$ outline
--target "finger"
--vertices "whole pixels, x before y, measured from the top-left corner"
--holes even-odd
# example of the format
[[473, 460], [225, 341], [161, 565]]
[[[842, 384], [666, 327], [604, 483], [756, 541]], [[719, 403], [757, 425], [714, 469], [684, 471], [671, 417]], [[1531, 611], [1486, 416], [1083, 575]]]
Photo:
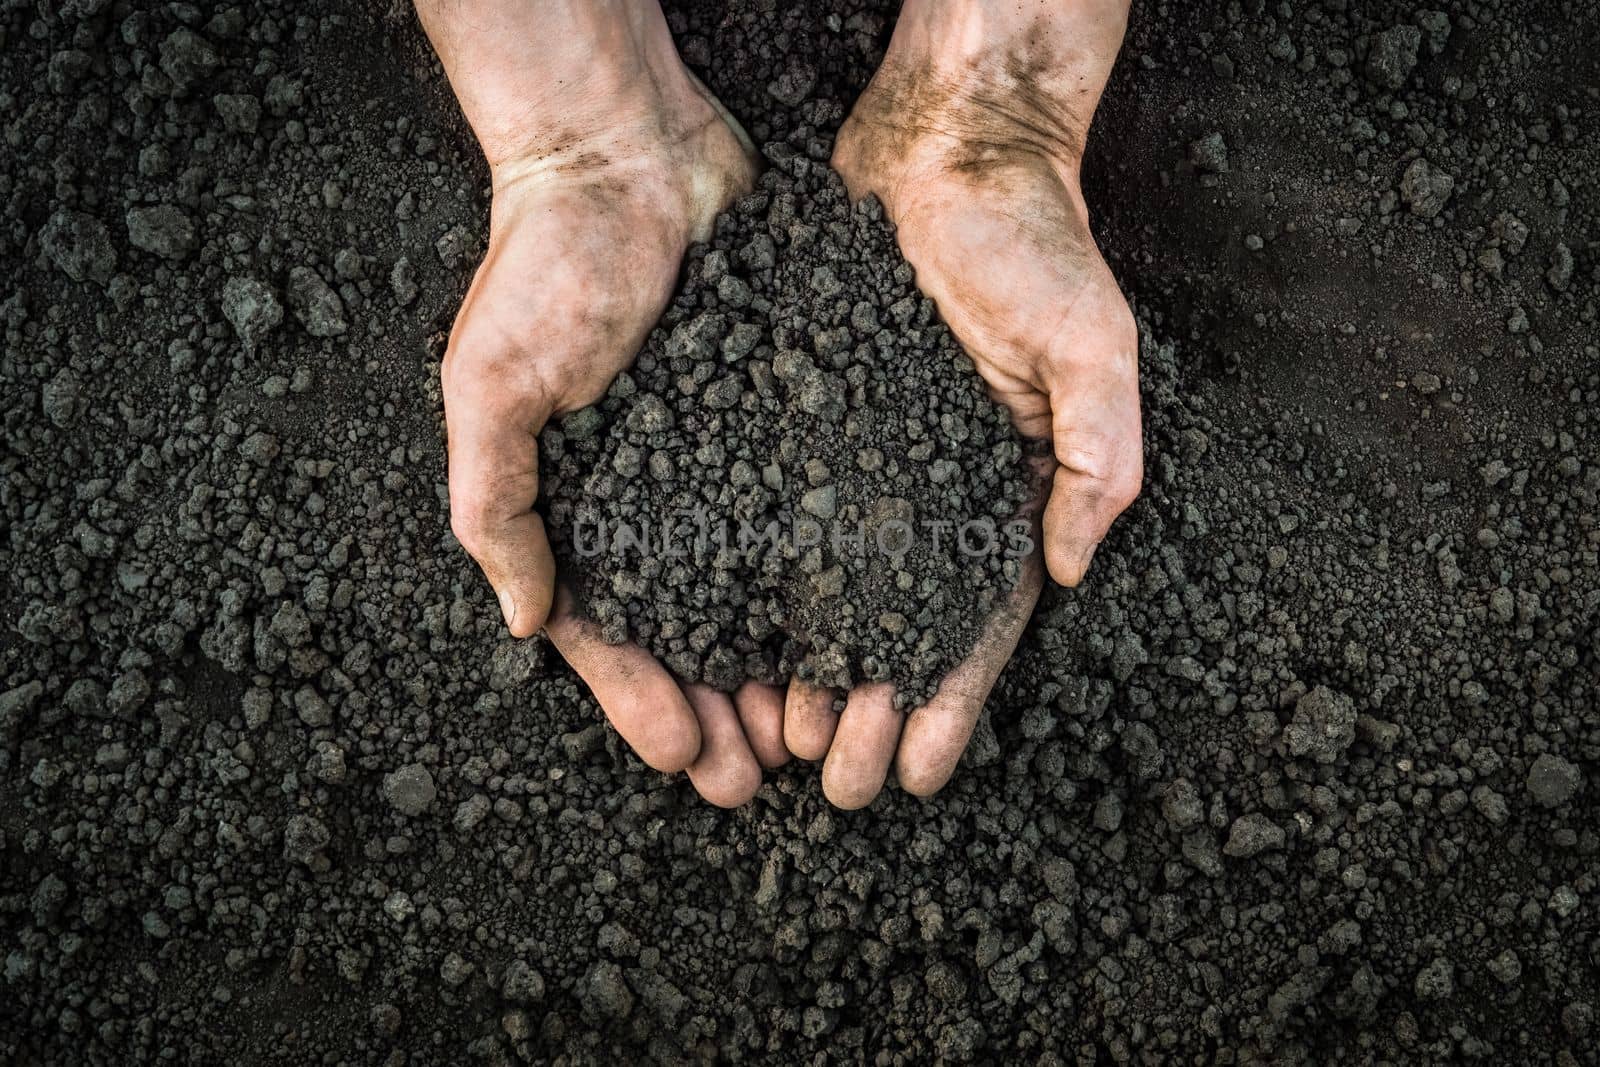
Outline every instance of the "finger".
[[702, 684], [689, 684], [682, 687], [698, 719], [702, 741], [699, 755], [687, 768], [687, 774], [696, 789], [705, 800], [720, 807], [738, 807], [751, 799], [760, 785], [761, 769], [745, 735], [732, 701], [727, 695]]
[[785, 692], [776, 687], [748, 681], [735, 692], [733, 701], [746, 738], [759, 763], [767, 769], [777, 768], [788, 761], [790, 754], [783, 741]]
[[605, 643], [596, 624], [573, 616], [570, 594], [563, 588], [556, 593], [555, 607], [545, 628], [554, 646], [589, 687], [615, 730], [644, 762], [659, 771], [674, 772], [688, 768], [700, 752], [702, 737], [698, 718], [676, 681], [652, 656], [635, 644], [612, 645]]
[[867, 806], [881, 791], [900, 736], [903, 716], [893, 705], [893, 685], [881, 682], [859, 687], [851, 692], [839, 722], [822, 771], [823, 790], [830, 802], [841, 809], [852, 810]]
[[1092, 332], [1092, 338], [1071, 338], [1080, 344], [1071, 358], [1053, 364], [1051, 388], [1052, 442], [1057, 464], [1043, 518], [1045, 558], [1051, 576], [1062, 585], [1075, 586], [1082, 580], [1095, 551], [1115, 518], [1137, 497], [1142, 479], [1142, 444], [1137, 372], [1137, 331], [1124, 304], [1114, 326]]
[[555, 567], [542, 518], [532, 510], [538, 493], [538, 433], [549, 414], [549, 406], [539, 390], [499, 391], [471, 368], [472, 357], [455, 356], [457, 368], [448, 381], [445, 392], [448, 446], [451, 527], [457, 539], [479, 565], [494, 590], [508, 629], [517, 638], [529, 637], [543, 625], [551, 608]]
[[783, 737], [786, 748], [796, 757], [810, 761], [822, 759], [828, 753], [838, 721], [838, 715], [833, 709], [834, 696], [832, 690], [812, 686], [798, 679], [792, 679], [787, 691], [783, 715]]
[[918, 796], [929, 796], [947, 784], [965, 750], [992, 687], [1017, 646], [1039, 596], [1044, 571], [1037, 553], [1026, 558], [1018, 585], [1000, 608], [991, 616], [980, 639], [968, 657], [940, 682], [939, 688], [927, 704], [912, 712], [905, 724], [895, 759], [896, 778], [904, 790]]

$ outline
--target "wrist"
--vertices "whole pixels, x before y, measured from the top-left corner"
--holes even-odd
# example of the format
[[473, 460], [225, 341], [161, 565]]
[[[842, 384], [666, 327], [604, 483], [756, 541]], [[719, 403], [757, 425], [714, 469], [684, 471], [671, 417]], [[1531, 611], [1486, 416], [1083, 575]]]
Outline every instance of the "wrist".
[[1029, 5], [1011, 0], [906, 0], [875, 88], [883, 84], [876, 112], [860, 116], [871, 124], [918, 124], [931, 139], [982, 147], [992, 152], [1039, 155], [1076, 176], [1084, 141], [1126, 29], [1128, 0], [1059, 0]]
[[418, 14], [440, 57], [456, 96], [493, 172], [521, 161], [544, 159], [554, 167], [655, 135], [670, 137], [677, 131], [662, 129], [692, 101], [694, 91], [656, 0], [415, 0]]

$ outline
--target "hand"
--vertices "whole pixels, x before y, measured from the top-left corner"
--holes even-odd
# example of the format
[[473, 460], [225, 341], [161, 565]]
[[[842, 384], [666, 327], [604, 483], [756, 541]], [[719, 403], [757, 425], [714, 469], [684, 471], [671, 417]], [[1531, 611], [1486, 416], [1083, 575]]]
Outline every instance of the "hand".
[[[1126, 0], [1074, 0], [1041, 13], [975, 0], [907, 1], [884, 63], [838, 136], [833, 162], [855, 197], [876, 193], [897, 228], [899, 242], [919, 281], [1023, 435], [1051, 441], [1055, 457], [1042, 519], [1043, 560], [1058, 583], [1076, 586], [1111, 523], [1138, 494], [1142, 473], [1136, 327], [1128, 305], [1093, 241], [1078, 178], [1083, 140], [1125, 29]], [[795, 756], [824, 760], [823, 786], [839, 807], [863, 807], [879, 793], [892, 759], [901, 787], [924, 796], [945, 784], [964, 750], [990, 688], [1015, 648], [1036, 600], [1042, 579], [1036, 558], [1007, 606], [993, 617], [980, 644], [926, 705], [902, 722], [886, 685], [864, 686], [851, 693], [841, 716], [831, 712], [832, 695], [792, 684], [785, 709], [784, 739]]]
[[[705, 799], [726, 807], [745, 803], [759, 786], [761, 767], [783, 763], [780, 691], [750, 684], [731, 698], [702, 686], [682, 686], [641, 647], [606, 645], [595, 626], [574, 617], [569, 597], [555, 588], [554, 564], [542, 520], [533, 509], [538, 489], [537, 435], [550, 417], [594, 403], [637, 353], [667, 305], [688, 244], [708, 237], [717, 214], [754, 183], [754, 154], [734, 124], [680, 62], [654, 3], [546, 9], [546, 18], [573, 20], [568, 27], [519, 24], [538, 13], [524, 0], [475, 0], [474, 17], [418, 5], [491, 166], [493, 196], [488, 249], [458, 313], [442, 367], [448, 438], [451, 529], [490, 580], [511, 634], [524, 639], [544, 627], [557, 648], [587, 684], [617, 731], [647, 764], [666, 772], [685, 770]], [[567, 58], [560, 51], [590, 42], [595, 48], [582, 52], [573, 96], [547, 100]], [[514, 89], [530, 72], [538, 77], [520, 97]]]
[[989, 618], [983, 634], [967, 659], [942, 679], [936, 695], [908, 716], [893, 706], [894, 689], [891, 683], [869, 683], [849, 692], [843, 712], [833, 711], [835, 692], [791, 680], [782, 717], [783, 742], [796, 758], [824, 761], [822, 775], [823, 792], [836, 807], [853, 810], [869, 805], [881, 790], [892, 761], [901, 787], [916, 796], [930, 796], [948, 781], [966, 747], [989, 692], [1014, 651], [1039, 596], [1044, 571], [1037, 551], [1025, 558], [1019, 584]]

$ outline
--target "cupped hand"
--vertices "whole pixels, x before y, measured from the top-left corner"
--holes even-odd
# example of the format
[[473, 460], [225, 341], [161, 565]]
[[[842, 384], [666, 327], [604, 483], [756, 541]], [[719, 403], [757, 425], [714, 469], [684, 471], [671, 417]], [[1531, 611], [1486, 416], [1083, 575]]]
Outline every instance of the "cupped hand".
[[[1042, 77], [998, 44], [940, 62], [920, 54], [930, 34], [909, 4], [904, 31], [837, 138], [834, 162], [854, 197], [879, 196], [918, 279], [998, 400], [1008, 407], [1020, 433], [1052, 444], [1042, 519], [1042, 559], [1053, 579], [1068, 587], [1080, 583], [1111, 523], [1137, 496], [1142, 478], [1137, 328], [1126, 300], [1094, 242], [1078, 180], [1083, 140], [1123, 30], [1111, 7], [1083, 32], [1098, 35], [1096, 49], [1074, 49], [1038, 31], [1020, 45], [1035, 66], [1048, 70], [1051, 47], [1082, 69]], [[833, 694], [792, 684], [785, 708], [784, 737], [795, 756], [823, 760], [823, 787], [839, 807], [864, 807], [879, 793], [892, 762], [902, 788], [923, 796], [946, 783], [968, 742], [990, 688], [1014, 650], [1038, 597], [1042, 574], [1036, 557], [1010, 600], [993, 618], [971, 657], [945, 680], [931, 702], [906, 717], [895, 711], [887, 685], [866, 685], [849, 694], [842, 715], [832, 713]], [[963, 47], [983, 34], [948, 37]]]
[[593, 625], [575, 617], [568, 594], [557, 589], [553, 558], [542, 520], [533, 508], [538, 491], [538, 435], [549, 418], [596, 402], [634, 357], [667, 305], [688, 244], [709, 237], [716, 215], [753, 184], [754, 154], [730, 120], [685, 70], [676, 91], [667, 86], [636, 114], [617, 113], [614, 128], [588, 131], [581, 140], [492, 155], [493, 194], [489, 246], [456, 319], [442, 368], [448, 442], [451, 526], [458, 540], [478, 563], [493, 588], [510, 633], [522, 639], [544, 627], [556, 647], [589, 687], [612, 724], [646, 764], [666, 772], [686, 770], [698, 791], [712, 803], [733, 807], [751, 798], [759, 784], [762, 765], [775, 766], [788, 758], [781, 739], [782, 693], [751, 684], [730, 697], [702, 686], [680, 686], [660, 663], [637, 645], [608, 646]]
[[848, 810], [866, 807], [879, 795], [892, 765], [901, 788], [917, 796], [930, 796], [948, 782], [965, 750], [993, 685], [1014, 651], [1041, 592], [1043, 569], [1036, 541], [1035, 551], [1023, 558], [1019, 582], [988, 618], [983, 633], [967, 658], [942, 679], [934, 697], [908, 715], [895, 707], [892, 682], [859, 685], [845, 695], [843, 711], [835, 711], [837, 693], [792, 679], [785, 698], [782, 721], [782, 741], [796, 758], [822, 761], [823, 792], [834, 806]]

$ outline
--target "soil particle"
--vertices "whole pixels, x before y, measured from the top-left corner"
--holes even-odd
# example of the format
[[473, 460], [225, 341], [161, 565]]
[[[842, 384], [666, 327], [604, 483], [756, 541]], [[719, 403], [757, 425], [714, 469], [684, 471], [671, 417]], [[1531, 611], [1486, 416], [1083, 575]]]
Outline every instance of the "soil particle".
[[305, 266], [297, 266], [290, 271], [288, 282], [288, 301], [297, 318], [312, 337], [323, 338], [337, 336], [347, 332], [347, 323], [343, 305], [337, 292], [325, 282], [317, 272]]
[[1318, 686], [1296, 701], [1292, 722], [1284, 729], [1284, 739], [1292, 756], [1299, 757], [1309, 755], [1318, 763], [1327, 764], [1336, 762], [1355, 740], [1356, 712], [1353, 700], [1324, 686]]
[[1422, 37], [1422, 30], [1413, 25], [1398, 25], [1378, 34], [1372, 39], [1366, 66], [1367, 76], [1377, 85], [1392, 90], [1403, 86], [1417, 63]]
[[1262, 813], [1250, 813], [1236, 819], [1231, 826], [1227, 841], [1223, 848], [1224, 855], [1247, 859], [1265, 851], [1281, 849], [1286, 841], [1285, 831]]
[[1440, 213], [1451, 196], [1455, 184], [1452, 176], [1434, 167], [1425, 159], [1417, 158], [1406, 170], [1400, 183], [1400, 195], [1412, 213], [1420, 218], [1431, 219]]
[[180, 209], [170, 204], [130, 208], [126, 217], [129, 241], [135, 247], [170, 260], [180, 260], [192, 254], [197, 246], [197, 237], [193, 221]]
[[223, 289], [221, 301], [221, 311], [240, 339], [249, 346], [258, 343], [280, 324], [283, 318], [283, 309], [272, 289], [255, 279], [236, 277], [228, 280]]
[[1212, 174], [1226, 173], [1229, 169], [1227, 144], [1221, 133], [1214, 131], [1192, 142], [1189, 147], [1189, 160], [1199, 171]]
[[1529, 793], [1538, 804], [1546, 808], [1556, 808], [1568, 802], [1578, 791], [1582, 782], [1582, 773], [1579, 767], [1559, 755], [1544, 753], [1534, 760], [1528, 771], [1526, 786]]
[[63, 208], [53, 213], [40, 234], [40, 246], [52, 262], [74, 282], [93, 281], [103, 286], [109, 281], [117, 263], [117, 257], [106, 226], [98, 219], [85, 213]]
[[408, 817], [419, 817], [431, 807], [437, 794], [434, 780], [427, 768], [416, 764], [407, 764], [384, 777], [383, 792], [385, 798], [394, 810]]

